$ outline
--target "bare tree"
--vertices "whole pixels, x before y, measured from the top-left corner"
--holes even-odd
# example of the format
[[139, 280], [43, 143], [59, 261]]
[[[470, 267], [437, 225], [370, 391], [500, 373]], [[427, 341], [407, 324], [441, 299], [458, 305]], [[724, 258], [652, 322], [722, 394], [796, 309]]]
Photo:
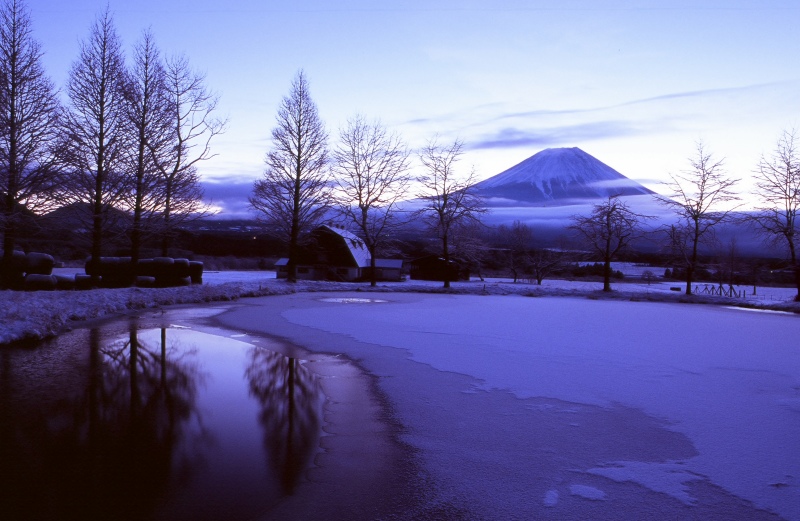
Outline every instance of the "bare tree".
[[468, 219], [456, 225], [452, 232], [450, 241], [450, 247], [453, 257], [457, 258], [459, 262], [464, 264], [468, 269], [470, 273], [477, 274], [481, 281], [484, 281], [483, 270], [483, 266], [487, 258], [489, 249], [486, 236], [487, 228], [482, 222], [476, 219]]
[[161, 177], [160, 187], [161, 203], [159, 211], [162, 255], [167, 255], [176, 228], [187, 221], [200, 216], [204, 213], [205, 207], [202, 201], [203, 193], [197, 173], [197, 166], [202, 162], [215, 157], [210, 146], [212, 139], [225, 131], [228, 120], [214, 116], [220, 97], [206, 88], [204, 75], [192, 69], [186, 56], [180, 55], [166, 59], [165, 67], [165, 87], [168, 109], [171, 113], [172, 131], [167, 141], [151, 143], [151, 154]]
[[516, 219], [510, 227], [505, 225], [498, 226], [498, 234], [502, 242], [506, 249], [505, 262], [506, 266], [511, 272], [515, 284], [525, 273], [530, 267], [530, 257], [533, 240], [533, 233], [530, 226]]
[[340, 142], [332, 154], [335, 181], [338, 186], [336, 202], [340, 212], [347, 222], [356, 226], [370, 254], [370, 282], [373, 287], [377, 284], [376, 254], [398, 227], [408, 221], [399, 217], [398, 203], [407, 195], [411, 179], [409, 172], [409, 151], [399, 135], [389, 133], [378, 121], [368, 123], [362, 115], [358, 115], [348, 121], [347, 127], [339, 131]]
[[[38, 42], [33, 38], [29, 11], [23, 0], [6, 0], [0, 7], [0, 192], [2, 196], [0, 223], [3, 235], [3, 268], [10, 265], [20, 223], [25, 211], [45, 210], [53, 204], [53, 193], [58, 184], [54, 160], [54, 152], [60, 110], [55, 87], [46, 75], [41, 63], [42, 53]], [[5, 269], [0, 269], [0, 284], [5, 285]]]
[[249, 199], [251, 207], [261, 213], [260, 217], [273, 233], [286, 239], [289, 244], [288, 279], [291, 283], [297, 280], [296, 265], [301, 235], [310, 230], [321, 221], [331, 206], [330, 183], [328, 166], [327, 135], [315, 104], [311, 98], [307, 78], [301, 69], [292, 82], [290, 94], [283, 99], [277, 115], [277, 125], [272, 132], [272, 148], [266, 156], [266, 169], [261, 179], [255, 181], [252, 195]]
[[538, 285], [542, 285], [542, 280], [555, 272], [563, 266], [565, 261], [563, 252], [553, 250], [545, 248], [541, 248], [531, 252], [529, 256], [529, 265], [528, 269]]
[[132, 263], [135, 268], [138, 261], [146, 222], [160, 206], [159, 176], [152, 151], [157, 150], [162, 151], [168, 147], [172, 129], [171, 113], [165, 90], [165, 77], [159, 50], [156, 45], [152, 34], [149, 30], [144, 32], [141, 39], [134, 48], [127, 107], [129, 121], [134, 133], [134, 152], [130, 169], [132, 190], [128, 195], [130, 199], [129, 205], [133, 213], [130, 237]]
[[69, 169], [69, 180], [65, 187], [67, 201], [89, 205], [92, 225], [91, 254], [93, 260], [99, 259], [103, 250], [103, 236], [107, 218], [126, 190], [124, 171], [127, 153], [130, 149], [130, 127], [126, 111], [126, 92], [128, 80], [119, 38], [110, 12], [107, 8], [91, 26], [89, 37], [81, 43], [80, 54], [70, 70], [67, 87], [69, 105], [63, 128], [65, 161]]
[[[486, 210], [482, 199], [474, 192], [475, 174], [474, 170], [466, 177], [459, 176], [455, 171], [455, 163], [459, 160], [462, 153], [463, 143], [458, 140], [448, 146], [440, 146], [434, 138], [418, 154], [425, 172], [419, 179], [423, 191], [418, 195], [422, 203], [421, 211], [429, 227], [441, 242], [442, 256], [447, 267], [451, 264], [450, 241], [457, 229], [471, 221], [480, 221], [480, 217]], [[450, 288], [449, 271], [444, 269], [444, 288]]]
[[723, 169], [723, 160], [715, 160], [701, 142], [697, 144], [696, 157], [690, 159], [691, 168], [677, 175], [670, 174], [671, 181], [665, 184], [671, 193], [669, 197], [659, 197], [660, 203], [672, 210], [678, 218], [678, 223], [669, 227], [667, 230], [672, 248], [679, 254], [686, 268], [686, 295], [692, 294], [693, 275], [698, 266], [698, 253], [700, 245], [713, 239], [713, 228], [728, 220], [733, 209], [728, 204], [739, 199], [733, 189], [738, 180], [729, 178]]
[[780, 244], [788, 250], [789, 261], [794, 274], [797, 291], [794, 301], [800, 301], [800, 262], [798, 258], [798, 233], [800, 233], [798, 222], [798, 212], [800, 208], [800, 157], [795, 130], [785, 131], [778, 141], [775, 149], [770, 157], [762, 157], [755, 173], [756, 181], [755, 195], [759, 198], [760, 203], [752, 219], [763, 236], [775, 243]]
[[643, 223], [651, 218], [634, 212], [616, 195], [612, 195], [604, 202], [593, 206], [590, 216], [572, 216], [573, 224], [570, 226], [590, 249], [602, 258], [604, 270], [603, 291], [611, 291], [610, 281], [612, 272], [610, 263], [635, 240], [644, 235]]

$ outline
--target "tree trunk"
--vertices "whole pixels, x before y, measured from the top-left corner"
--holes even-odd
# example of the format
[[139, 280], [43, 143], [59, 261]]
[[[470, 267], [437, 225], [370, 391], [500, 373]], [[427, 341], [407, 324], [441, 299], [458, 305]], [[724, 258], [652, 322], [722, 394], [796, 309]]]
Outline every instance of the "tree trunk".
[[[103, 230], [102, 215], [102, 187], [103, 185], [101, 175], [98, 173], [95, 190], [93, 206], [93, 227], [92, 234], [91, 261], [95, 266], [99, 266], [100, 259], [102, 254], [102, 234]], [[93, 270], [92, 281], [96, 286], [99, 282], [99, 277], [96, 270]]]
[[450, 277], [450, 260], [449, 256], [448, 239], [447, 234], [444, 234], [442, 238], [443, 252], [444, 263], [443, 278], [443, 288], [451, 288]]
[[376, 249], [374, 244], [369, 247], [370, 257], [370, 287], [377, 287], [377, 279], [376, 266], [375, 251]]
[[789, 236], [791, 237], [787, 237], [789, 245], [790, 254], [790, 258], [792, 265], [794, 273], [795, 280], [795, 284], [797, 289], [797, 294], [794, 299], [796, 302], [800, 302], [800, 263], [798, 263], [797, 254], [794, 241], [794, 236]]

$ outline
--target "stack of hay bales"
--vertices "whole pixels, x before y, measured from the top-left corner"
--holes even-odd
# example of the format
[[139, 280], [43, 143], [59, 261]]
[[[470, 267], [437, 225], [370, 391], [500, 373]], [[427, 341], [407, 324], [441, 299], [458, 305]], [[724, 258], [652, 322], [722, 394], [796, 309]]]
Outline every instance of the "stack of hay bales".
[[[98, 262], [93, 262], [91, 258], [86, 263], [86, 275], [81, 277], [80, 281], [76, 278], [79, 287], [91, 283], [92, 278], [99, 278], [101, 287], [126, 287], [134, 284], [140, 287], [166, 287], [185, 286], [202, 283], [203, 263], [181, 258], [159, 257], [148, 259], [140, 259], [134, 268], [130, 257], [100, 257]], [[83, 277], [89, 279], [84, 282]]]
[[20, 251], [14, 251], [9, 265], [3, 268], [4, 272], [3, 276], [7, 286], [13, 289], [23, 289], [29, 291], [41, 290], [72, 289], [75, 281], [70, 277], [54, 276], [52, 272], [55, 262], [52, 256], [44, 253], [32, 252], [26, 254]]
[[52, 271], [55, 264], [54, 258], [48, 254], [33, 252], [27, 254], [15, 250], [9, 263], [1, 267], [5, 286], [12, 289], [22, 289], [29, 291], [65, 289], [91, 289], [98, 280], [101, 287], [110, 288], [128, 287], [135, 284], [140, 287], [163, 287], [186, 286], [193, 284], [202, 284], [203, 263], [180, 258], [160, 257], [139, 260], [134, 268], [130, 257], [100, 257], [98, 262], [93, 262], [91, 258], [85, 264], [85, 274], [78, 274], [73, 277], [53, 275]]

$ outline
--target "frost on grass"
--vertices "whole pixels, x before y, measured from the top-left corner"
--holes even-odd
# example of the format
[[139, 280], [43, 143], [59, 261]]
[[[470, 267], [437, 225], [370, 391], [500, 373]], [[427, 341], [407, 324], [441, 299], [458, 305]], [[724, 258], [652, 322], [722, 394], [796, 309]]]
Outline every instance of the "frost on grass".
[[292, 293], [293, 289], [289, 285], [267, 284], [253, 282], [230, 282], [217, 285], [202, 285], [172, 288], [140, 288], [100, 289], [85, 291], [27, 292], [0, 291], [0, 344], [24, 340], [33, 340], [55, 335], [69, 327], [70, 322], [92, 319], [133, 310], [180, 304], [235, 300], [242, 297]]
[[786, 301], [761, 303], [697, 296], [688, 297], [669, 291], [667, 285], [620, 284], [610, 293], [598, 291], [600, 285], [592, 283], [552, 280], [542, 286], [527, 284], [512, 284], [498, 280], [476, 281], [453, 283], [452, 288], [444, 289], [440, 282], [412, 281], [382, 284], [373, 288], [367, 284], [318, 281], [300, 281], [295, 284], [289, 284], [263, 272], [211, 272], [205, 277], [206, 283], [189, 287], [101, 289], [86, 291], [28, 292], [0, 291], [0, 344], [24, 340], [33, 340], [55, 335], [69, 327], [70, 322], [91, 319], [132, 310], [171, 305], [235, 300], [239, 298], [285, 294], [297, 292], [339, 291], [439, 293], [469, 295], [519, 295], [531, 297], [581, 297], [593, 299], [725, 304], [800, 313], [800, 304]]

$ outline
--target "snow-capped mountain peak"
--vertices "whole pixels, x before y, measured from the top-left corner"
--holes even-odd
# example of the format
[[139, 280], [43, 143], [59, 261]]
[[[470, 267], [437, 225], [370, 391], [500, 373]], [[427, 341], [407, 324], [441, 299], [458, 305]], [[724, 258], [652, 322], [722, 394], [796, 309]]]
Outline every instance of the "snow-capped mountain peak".
[[479, 194], [489, 198], [497, 198], [543, 204], [553, 203], [568, 204], [580, 200], [603, 198], [613, 195], [650, 195], [652, 191], [626, 177], [612, 168], [577, 147], [546, 149], [499, 174], [475, 185]]

